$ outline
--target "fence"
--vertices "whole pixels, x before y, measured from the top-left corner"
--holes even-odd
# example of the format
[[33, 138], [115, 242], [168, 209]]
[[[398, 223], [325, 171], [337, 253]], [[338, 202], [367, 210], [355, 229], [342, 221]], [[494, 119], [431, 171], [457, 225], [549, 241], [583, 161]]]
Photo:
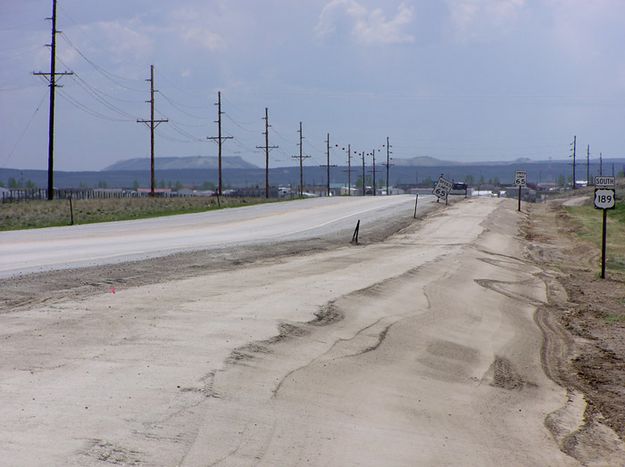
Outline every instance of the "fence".
[[[139, 192], [131, 190], [84, 189], [56, 189], [54, 192], [54, 199], [72, 199], [76, 200], [91, 199], [110, 199], [150, 197], [150, 192]], [[36, 200], [47, 200], [48, 189], [3, 189], [0, 193], [0, 199], [2, 203], [6, 203]], [[174, 197], [182, 197], [193, 196], [193, 194], [187, 193], [182, 194], [175, 192], [167, 192], [157, 191], [154, 196], [167, 198]]]

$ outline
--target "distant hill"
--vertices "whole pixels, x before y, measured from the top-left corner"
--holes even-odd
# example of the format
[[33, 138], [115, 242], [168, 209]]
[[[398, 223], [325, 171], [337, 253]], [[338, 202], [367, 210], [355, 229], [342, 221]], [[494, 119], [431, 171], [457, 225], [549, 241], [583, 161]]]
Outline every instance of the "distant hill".
[[437, 167], [457, 165], [459, 164], [456, 162], [446, 161], [427, 156], [419, 156], [411, 158], [393, 158], [394, 165], [408, 167]]
[[443, 160], [428, 156], [419, 156], [411, 158], [393, 158], [393, 164], [397, 166], [410, 167], [441, 167], [464, 166], [477, 166], [490, 165], [494, 166], [499, 165], [509, 165], [513, 163], [522, 164], [531, 164], [535, 162], [528, 158], [519, 158], [513, 161], [488, 161], [466, 162], [453, 161]]
[[[218, 158], [213, 156], [192, 156], [188, 157], [157, 157], [155, 163], [158, 170], [175, 170], [198, 169], [214, 169], [218, 168]], [[149, 170], [150, 164], [150, 159], [146, 157], [119, 161], [103, 169], [103, 171], [134, 171]], [[232, 157], [222, 157], [222, 169], [256, 169], [258, 167], [244, 160], [241, 157], [236, 156]]]

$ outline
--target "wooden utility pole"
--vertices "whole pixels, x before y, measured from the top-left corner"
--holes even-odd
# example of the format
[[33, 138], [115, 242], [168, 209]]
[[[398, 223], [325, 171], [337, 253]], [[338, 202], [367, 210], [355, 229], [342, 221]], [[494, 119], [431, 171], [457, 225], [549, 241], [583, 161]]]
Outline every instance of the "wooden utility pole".
[[327, 195], [329, 198], [330, 194], [330, 136], [328, 132], [326, 140], [326, 147], [327, 165], [326, 169], [327, 173]]
[[600, 152], [599, 163], [599, 175], [602, 176], [603, 174], [603, 167], [602, 152]]
[[154, 96], [156, 92], [154, 86], [154, 65], [150, 65], [150, 78], [145, 80], [150, 82], [150, 100], [145, 101], [150, 104], [150, 120], [138, 119], [137, 123], [145, 123], [150, 130], [150, 152], [151, 156], [150, 163], [150, 196], [155, 196], [155, 188], [156, 184], [155, 175], [155, 128], [161, 123], [168, 122], [168, 119], [155, 119], [155, 100]]
[[590, 168], [590, 147], [591, 146], [587, 145], [586, 164], [586, 176], [587, 186], [591, 186], [590, 173], [589, 166]]
[[326, 140], [326, 151], [327, 161], [325, 165], [321, 165], [321, 167], [326, 167], [327, 171], [327, 196], [329, 197], [331, 192], [330, 181], [330, 167], [336, 167], [336, 165], [331, 165], [330, 162], [330, 135], [328, 132]]
[[376, 173], [375, 154], [375, 149], [373, 149], [372, 154], [371, 152], [372, 156], [373, 172], [372, 170], [373, 178], [372, 182], [373, 186], [373, 196], [376, 196], [377, 187], [376, 186]]
[[366, 181], [365, 176], [366, 178], [365, 157], [365, 151], [361, 151], [362, 163], [362, 196], [366, 196]]
[[233, 139], [233, 137], [223, 137], [222, 134], [222, 117], [221, 117], [223, 113], [221, 109], [221, 93], [222, 92], [218, 91], [218, 101], [213, 105], [216, 105], [218, 109], [217, 113], [218, 117], [214, 123], [217, 123], [218, 127], [218, 137], [208, 137], [209, 140], [217, 141], [218, 145], [218, 195], [221, 196], [222, 194], [223, 183], [222, 182], [222, 147], [223, 141], [229, 139]]
[[348, 196], [351, 196], [351, 144], [348, 144], [348, 155], [347, 159], [348, 165]]
[[572, 148], [573, 168], [573, 173], [572, 171], [573, 177], [573, 182], [572, 187], [574, 191], [576, 188], [576, 136], [574, 136], [574, 139], [572, 144]]
[[265, 108], [265, 117], [262, 119], [265, 120], [265, 131], [263, 134], [265, 137], [265, 146], [256, 146], [257, 149], [265, 149], [265, 196], [267, 199], [270, 197], [269, 182], [269, 153], [270, 149], [275, 149], [280, 146], [269, 146], [269, 132], [270, 124], [269, 126], [268, 108]]
[[52, 25], [51, 30], [51, 43], [48, 45], [51, 51], [50, 56], [50, 73], [38, 72], [34, 72], [33, 75], [38, 76], [43, 76], [48, 80], [50, 89], [49, 94], [49, 116], [48, 149], [48, 181], [47, 200], [54, 200], [54, 135], [55, 113], [55, 93], [56, 87], [60, 87], [57, 83], [56, 76], [73, 75], [73, 72], [56, 72], [56, 35], [62, 31], [57, 31], [57, 0], [53, 0], [52, 5], [52, 17], [46, 19], [51, 21]]
[[389, 137], [387, 137], [386, 140], [386, 191], [386, 195], [390, 195], [389, 185], [390, 169], [391, 164], [390, 163], [390, 146]]
[[303, 198], [304, 188], [303, 165], [303, 160], [311, 156], [304, 156], [303, 151], [303, 139], [304, 139], [303, 135], [302, 122], [299, 122], [299, 131], [298, 129], [299, 137], [299, 156], [292, 156], [292, 158], [299, 159], [300, 173], [300, 181], [299, 194], [300, 198]]

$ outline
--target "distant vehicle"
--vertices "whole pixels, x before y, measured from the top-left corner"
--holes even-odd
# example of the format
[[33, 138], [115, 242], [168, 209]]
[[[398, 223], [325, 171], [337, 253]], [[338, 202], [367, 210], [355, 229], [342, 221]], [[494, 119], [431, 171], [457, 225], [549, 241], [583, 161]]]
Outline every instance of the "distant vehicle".
[[452, 188], [449, 194], [454, 195], [466, 195], [468, 190], [468, 186], [466, 183], [462, 182], [454, 182], [452, 186]]

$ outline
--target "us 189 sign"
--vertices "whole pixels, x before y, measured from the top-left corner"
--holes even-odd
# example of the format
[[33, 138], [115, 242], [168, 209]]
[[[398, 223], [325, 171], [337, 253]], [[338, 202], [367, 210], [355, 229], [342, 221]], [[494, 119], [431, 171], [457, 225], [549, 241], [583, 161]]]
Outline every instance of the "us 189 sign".
[[615, 208], [615, 189], [599, 188], [601, 189], [595, 189], [594, 206], [598, 209], [611, 209]]

